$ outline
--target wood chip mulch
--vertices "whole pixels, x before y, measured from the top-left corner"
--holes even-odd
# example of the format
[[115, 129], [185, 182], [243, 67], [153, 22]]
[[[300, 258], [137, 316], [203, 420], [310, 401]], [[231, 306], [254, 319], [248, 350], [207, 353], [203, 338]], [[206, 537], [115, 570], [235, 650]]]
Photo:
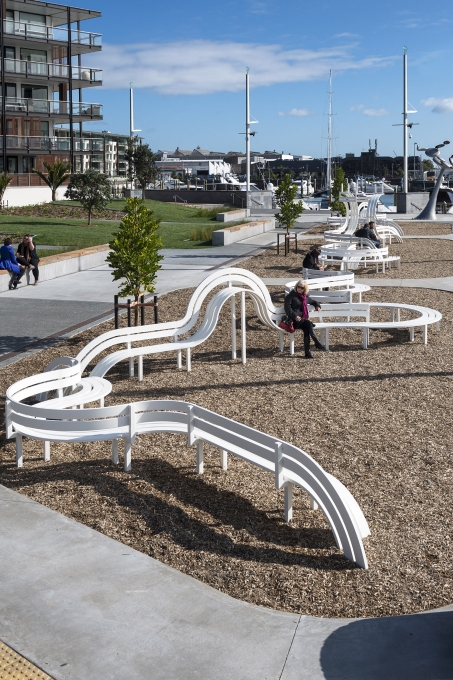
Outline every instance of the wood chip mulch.
[[[181, 435], [156, 434], [138, 437], [132, 453], [131, 475], [111, 465], [109, 443], [51, 444], [51, 462], [43, 463], [41, 443], [24, 440], [24, 468], [14, 466], [14, 443], [0, 438], [0, 483], [239, 599], [276, 609], [326, 617], [356, 617], [407, 614], [445, 605], [453, 602], [452, 506], [451, 502], [453, 459], [451, 390], [453, 378], [453, 296], [449, 293], [426, 290], [375, 288], [364, 299], [408, 302], [435, 308], [444, 314], [440, 332], [429, 329], [429, 345], [423, 346], [420, 332], [410, 344], [407, 331], [372, 332], [370, 350], [362, 351], [360, 331], [333, 331], [330, 353], [316, 352], [314, 361], [305, 361], [298, 336], [295, 357], [278, 351], [276, 334], [263, 327], [247, 302], [247, 365], [230, 358], [230, 316], [226, 308], [212, 337], [194, 352], [192, 373], [176, 370], [176, 356], [161, 355], [144, 359], [145, 377], [143, 383], [129, 377], [126, 362], [115, 367], [107, 376], [114, 386], [106, 404], [158, 398], [188, 400], [291, 442], [308, 452], [329, 472], [342, 481], [357, 499], [370, 525], [371, 536], [363, 541], [371, 567], [365, 571], [348, 562], [334, 544], [332, 533], [321, 511], [310, 511], [307, 495], [299, 490], [294, 493], [294, 521], [287, 525], [283, 519], [283, 493], [275, 489], [272, 475], [229, 455], [229, 471], [221, 470], [218, 450], [206, 445], [205, 474], [195, 474], [195, 452]], [[56, 355], [75, 355], [91, 338], [112, 327], [109, 322], [0, 370], [3, 389], [25, 376], [41, 371]], [[191, 291], [179, 291], [161, 298], [161, 320], [183, 317]], [[276, 303], [284, 301], [281, 288], [272, 290]]]

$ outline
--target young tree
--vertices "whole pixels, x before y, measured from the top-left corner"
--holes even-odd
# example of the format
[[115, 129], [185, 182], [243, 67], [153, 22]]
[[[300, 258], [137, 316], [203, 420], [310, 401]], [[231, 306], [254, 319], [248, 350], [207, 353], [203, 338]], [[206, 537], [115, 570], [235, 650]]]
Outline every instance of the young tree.
[[297, 186], [292, 183], [290, 175], [286, 174], [275, 192], [276, 203], [280, 210], [281, 211], [275, 215], [280, 224], [284, 226], [288, 234], [295, 221], [302, 213], [304, 209], [301, 201], [295, 204], [294, 199], [296, 198], [297, 190]]
[[156, 157], [153, 153], [148, 144], [138, 144], [136, 137], [128, 141], [128, 147], [125, 156], [129, 164], [128, 176], [132, 182], [135, 178], [142, 190], [142, 198], [145, 199], [145, 189], [148, 184], [156, 179], [158, 171], [155, 165]]
[[340, 202], [339, 198], [343, 191], [347, 190], [347, 185], [343, 169], [340, 167], [336, 169], [335, 177], [331, 191], [331, 201], [330, 205], [333, 210], [340, 212], [343, 216], [346, 215], [346, 208], [344, 203]]
[[[158, 253], [163, 244], [157, 232], [161, 221], [153, 219], [153, 214], [140, 199], [136, 198], [126, 199], [126, 215], [121, 222], [118, 232], [114, 234], [114, 238], [109, 244], [111, 251], [107, 257], [110, 266], [113, 270], [113, 280], [125, 280], [118, 293], [123, 296], [133, 295], [137, 304], [142, 292], [154, 292], [157, 273], [161, 267], [159, 263], [164, 257]], [[135, 310], [135, 325], [138, 325], [138, 307], [136, 303]]]
[[434, 166], [433, 162], [429, 159], [423, 159], [422, 161], [422, 165], [423, 171], [427, 171], [434, 170]]
[[57, 161], [52, 166], [44, 161], [43, 164], [47, 172], [47, 174], [34, 169], [32, 170], [48, 185], [52, 192], [52, 201], [56, 201], [56, 191], [70, 176], [71, 165]]
[[0, 206], [2, 205], [5, 192], [8, 186], [11, 182], [13, 178], [13, 177], [9, 175], [5, 172], [1, 172], [3, 173], [0, 173]]
[[84, 173], [78, 173], [70, 175], [70, 181], [65, 196], [71, 200], [79, 201], [88, 212], [88, 225], [91, 225], [91, 218], [93, 209], [101, 210], [105, 208], [111, 198], [111, 185], [106, 175], [90, 168]]

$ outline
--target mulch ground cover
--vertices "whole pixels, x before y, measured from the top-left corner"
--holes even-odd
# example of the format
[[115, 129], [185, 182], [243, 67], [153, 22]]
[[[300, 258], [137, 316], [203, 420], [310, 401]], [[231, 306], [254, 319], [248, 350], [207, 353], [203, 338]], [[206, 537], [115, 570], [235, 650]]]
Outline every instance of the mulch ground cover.
[[[221, 469], [219, 451], [206, 446], [204, 475], [195, 473], [195, 453], [183, 436], [163, 434], [139, 436], [132, 452], [132, 473], [125, 473], [111, 464], [109, 443], [51, 444], [51, 462], [42, 461], [42, 444], [27, 439], [24, 443], [24, 468], [14, 466], [14, 442], [6, 441], [2, 429], [0, 483], [239, 599], [277, 609], [327, 617], [351, 617], [407, 614], [445, 605], [453, 602], [451, 484], [453, 467], [452, 408], [453, 352], [452, 348], [453, 298], [450, 293], [425, 290], [375, 288], [364, 299], [420, 304], [442, 311], [441, 332], [429, 329], [429, 345], [423, 345], [419, 331], [409, 344], [407, 331], [372, 332], [370, 349], [363, 352], [361, 331], [332, 331], [330, 353], [316, 352], [312, 362], [303, 358], [301, 337], [296, 338], [296, 356], [279, 352], [276, 334], [263, 326], [247, 302], [247, 365], [230, 358], [230, 315], [225, 307], [213, 336], [193, 352], [192, 373], [177, 369], [174, 354], [144, 359], [144, 382], [129, 377], [125, 361], [107, 374], [114, 387], [105, 404], [151, 399], [181, 399], [198, 404], [299, 446], [347, 486], [359, 503], [369, 523], [372, 536], [363, 540], [371, 568], [364, 571], [347, 561], [335, 545], [333, 535], [321, 511], [311, 511], [306, 493], [294, 491], [294, 519], [289, 525], [283, 521], [283, 492], [275, 489], [272, 475], [230, 455], [228, 472]], [[112, 327], [109, 322], [0, 370], [3, 391], [14, 381], [42, 370], [55, 356], [76, 354], [91, 338]], [[177, 291], [160, 299], [161, 321], [183, 317], [191, 291]], [[283, 302], [282, 288], [272, 288], [276, 305]], [[258, 270], [261, 255], [242, 264]]]
[[[402, 244], [394, 243], [389, 246], [389, 255], [399, 255], [401, 259], [401, 268], [387, 268], [383, 276], [381, 266], [376, 274], [376, 265], [370, 265], [365, 268], [361, 266], [354, 271], [356, 277], [396, 279], [409, 278], [417, 279], [453, 276], [453, 241], [433, 238], [434, 239], [405, 239]], [[297, 254], [293, 250], [285, 257], [282, 251], [278, 256], [276, 248], [269, 248], [259, 255], [244, 262], [240, 265], [252, 271], [262, 278], [285, 277], [301, 277], [303, 258], [312, 245], [325, 243], [315, 234], [310, 240], [299, 241]], [[329, 265], [328, 269], [339, 270], [339, 265], [335, 266]]]
[[[80, 206], [44, 203], [34, 205], [5, 208], [1, 210], [1, 215], [7, 215], [31, 217], [67, 218], [68, 219], [88, 219], [88, 211]], [[92, 220], [106, 219], [104, 220], [122, 220], [125, 214], [124, 211], [120, 211], [109, 209], [92, 211]]]

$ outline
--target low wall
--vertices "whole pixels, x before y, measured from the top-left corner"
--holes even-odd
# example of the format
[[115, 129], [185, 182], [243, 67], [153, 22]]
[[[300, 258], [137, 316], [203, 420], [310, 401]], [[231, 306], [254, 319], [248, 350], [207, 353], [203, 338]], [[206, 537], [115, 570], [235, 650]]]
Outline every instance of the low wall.
[[[107, 245], [101, 245], [42, 258], [39, 264], [39, 281], [46, 281], [77, 272], [93, 268], [104, 264], [109, 249]], [[8, 272], [0, 269], [0, 293], [8, 290], [10, 276]], [[31, 270], [27, 270], [21, 281], [21, 285], [35, 282]]]
[[[47, 203], [51, 202], [52, 195], [49, 187], [8, 187], [5, 193], [3, 200], [5, 207], [18, 207], [43, 203]], [[66, 200], [64, 195], [67, 189], [67, 185], [57, 188], [56, 197], [57, 200]]]
[[224, 223], [228, 222], [235, 221], [250, 217], [250, 209], [237, 209], [239, 210], [234, 210], [227, 212], [221, 212], [216, 215], [216, 220]]
[[429, 201], [430, 195], [428, 192], [410, 192], [408, 193], [397, 193], [397, 208], [396, 212], [404, 214], [419, 214]]
[[250, 222], [212, 232], [212, 245], [219, 246], [227, 245], [275, 229], [275, 220], [270, 218], [269, 220]]
[[[180, 204], [186, 202], [192, 204], [229, 204], [237, 208], [272, 209], [272, 192], [268, 191], [252, 191], [248, 192], [240, 190], [189, 190], [185, 189], [177, 190], [164, 189], [162, 190], [154, 189], [145, 190], [145, 198], [163, 202], [175, 202]], [[128, 197], [130, 190], [125, 191], [125, 197]]]

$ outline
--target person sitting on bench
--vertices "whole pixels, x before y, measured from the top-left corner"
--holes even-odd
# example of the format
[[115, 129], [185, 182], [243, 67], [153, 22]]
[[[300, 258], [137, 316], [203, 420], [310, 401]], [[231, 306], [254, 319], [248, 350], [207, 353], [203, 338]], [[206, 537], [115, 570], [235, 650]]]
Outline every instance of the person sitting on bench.
[[21, 244], [19, 243], [16, 253], [17, 262], [21, 265], [32, 270], [34, 278], [34, 285], [38, 285], [39, 273], [38, 265], [39, 261], [39, 258], [36, 252], [36, 248], [33, 242], [33, 237], [29, 234], [24, 234]]
[[369, 224], [364, 224], [361, 228], [357, 229], [354, 235], [360, 238], [365, 238], [373, 242], [376, 247], [380, 249], [380, 242], [377, 238], [375, 232], [371, 229]]
[[5, 238], [3, 242], [4, 244], [0, 249], [0, 269], [10, 271], [11, 277], [9, 284], [9, 289], [16, 288], [25, 271], [24, 267], [17, 263], [11, 238]]
[[323, 271], [324, 267], [320, 264], [318, 259], [321, 251], [319, 246], [313, 246], [307, 253], [303, 261], [303, 267], [306, 269], [318, 270]]

